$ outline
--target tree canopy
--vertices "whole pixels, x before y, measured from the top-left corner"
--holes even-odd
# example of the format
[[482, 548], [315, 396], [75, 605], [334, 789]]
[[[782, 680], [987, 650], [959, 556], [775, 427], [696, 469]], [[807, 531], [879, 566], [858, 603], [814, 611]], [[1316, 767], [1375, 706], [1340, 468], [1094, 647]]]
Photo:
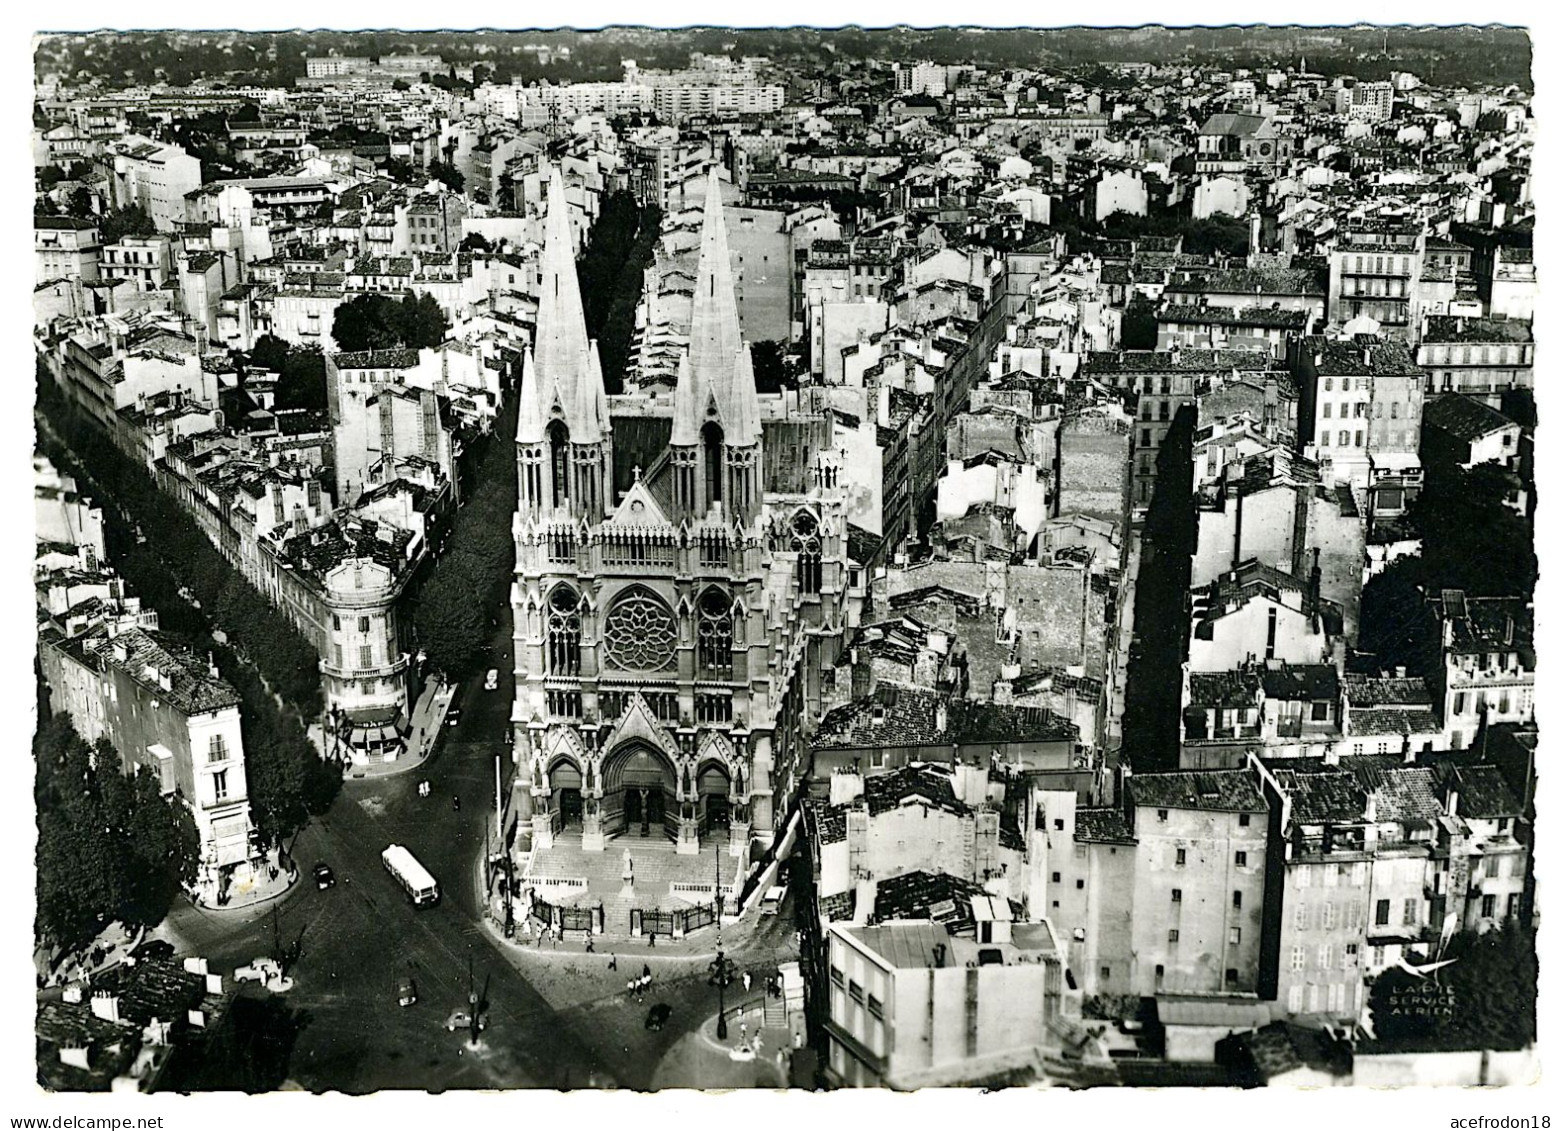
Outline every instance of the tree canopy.
[[1511, 1051], [1531, 1046], [1536, 1037], [1537, 961], [1534, 932], [1514, 922], [1481, 935], [1471, 932], [1453, 936], [1441, 958], [1453, 962], [1422, 978], [1396, 967], [1383, 972], [1372, 987], [1369, 1000], [1375, 1037], [1363, 1051], [1387, 1052], [1467, 1051], [1472, 1050]]
[[414, 621], [420, 646], [426, 653], [429, 666], [455, 679], [471, 675], [486, 665], [483, 647], [488, 635], [487, 611], [500, 600], [514, 573], [514, 546], [510, 525], [517, 493], [517, 469], [512, 446], [504, 438], [514, 435], [515, 413], [513, 400], [496, 422], [478, 466], [476, 490], [457, 514], [445, 554], [436, 560], [419, 591]]
[[144, 767], [132, 776], [122, 772], [119, 753], [104, 739], [91, 747], [75, 730], [65, 715], [42, 715], [33, 742], [37, 779], [39, 841], [37, 847], [38, 935], [68, 947], [89, 941], [109, 921], [154, 925], [165, 916], [182, 885], [193, 882], [197, 872], [200, 839], [192, 816], [176, 796], [164, 797], [157, 777]]
[[146, 211], [137, 205], [128, 205], [113, 210], [101, 218], [100, 235], [104, 245], [120, 242], [124, 237], [141, 237], [155, 234], [155, 226]]
[[358, 351], [400, 348], [420, 349], [436, 347], [443, 341], [450, 327], [449, 320], [436, 300], [429, 294], [408, 294], [399, 300], [383, 294], [371, 293], [360, 295], [337, 307], [331, 334], [341, 350]]

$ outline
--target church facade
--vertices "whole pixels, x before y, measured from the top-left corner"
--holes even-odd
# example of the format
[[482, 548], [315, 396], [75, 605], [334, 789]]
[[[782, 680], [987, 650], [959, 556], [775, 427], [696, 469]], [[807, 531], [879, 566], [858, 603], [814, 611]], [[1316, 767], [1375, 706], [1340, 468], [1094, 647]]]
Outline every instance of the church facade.
[[[805, 730], [819, 710], [820, 672], [833, 666], [848, 616], [845, 497], [836, 455], [817, 451], [798, 492], [766, 489], [765, 420], [780, 411], [756, 394], [748, 345], [741, 338], [725, 225], [714, 179], [708, 187], [689, 345], [672, 395], [657, 411], [671, 419], [668, 448], [631, 477], [614, 475], [613, 400], [606, 395], [596, 344], [587, 338], [560, 175], [551, 178], [535, 343], [524, 362], [516, 440], [519, 472], [513, 605], [516, 697], [512, 712], [515, 762], [530, 784], [520, 790], [522, 824], [539, 850], [575, 833], [587, 853], [657, 841], [696, 854], [702, 841], [725, 839], [744, 869], [751, 849], [769, 846], [786, 821], [806, 771]], [[637, 416], [645, 416], [645, 397], [635, 397]]]

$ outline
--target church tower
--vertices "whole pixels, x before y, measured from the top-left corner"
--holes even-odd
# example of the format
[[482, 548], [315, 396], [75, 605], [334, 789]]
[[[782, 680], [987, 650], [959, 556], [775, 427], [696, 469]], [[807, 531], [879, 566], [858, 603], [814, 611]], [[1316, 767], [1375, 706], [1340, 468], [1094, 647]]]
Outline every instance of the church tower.
[[587, 338], [562, 173], [556, 166], [550, 174], [535, 342], [524, 357], [517, 430], [520, 514], [534, 520], [567, 518], [586, 523], [599, 522], [612, 501], [606, 496], [611, 482], [611, 426], [597, 346]]
[[671, 450], [677, 518], [696, 521], [716, 510], [751, 529], [762, 508], [762, 427], [750, 352], [741, 335], [719, 184], [713, 169], [707, 181], [688, 352], [680, 365], [674, 399]]

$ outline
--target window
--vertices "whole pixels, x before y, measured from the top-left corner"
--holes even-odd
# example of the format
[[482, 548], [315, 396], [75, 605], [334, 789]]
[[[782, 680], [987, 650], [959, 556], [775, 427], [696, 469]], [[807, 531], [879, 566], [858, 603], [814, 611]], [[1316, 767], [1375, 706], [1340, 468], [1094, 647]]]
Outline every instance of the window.
[[215, 799], [219, 802], [225, 801], [228, 796], [228, 771], [224, 769], [215, 772], [212, 777]]
[[1419, 900], [1412, 898], [1404, 900], [1404, 907], [1402, 925], [1407, 926], [1413, 926], [1418, 925], [1419, 917]]
[[1053, 871], [1051, 875], [1051, 882], [1056, 883], [1061, 883], [1061, 876], [1060, 872]]
[[208, 763], [216, 763], [227, 760], [228, 754], [224, 736], [218, 734], [211, 736], [208, 752]]
[[1364, 431], [1357, 429], [1354, 434], [1354, 446], [1358, 448], [1364, 447]]
[[1377, 901], [1375, 911], [1375, 924], [1379, 926], [1384, 926], [1389, 924], [1390, 918], [1390, 901], [1386, 899], [1381, 899]]
[[1178, 867], [1185, 866], [1186, 862], [1186, 850], [1179, 847], [1176, 851], [1175, 862]]
[[548, 601], [546, 667], [547, 675], [573, 677], [580, 675], [580, 641], [581, 627], [578, 596], [568, 586], [556, 586], [550, 594]]
[[1232, 892], [1232, 909], [1239, 910], [1242, 908], [1243, 894], [1239, 889]]
[[1227, 968], [1225, 971], [1225, 984], [1232, 987], [1237, 984], [1239, 976], [1237, 968]]
[[1238, 927], [1232, 927], [1229, 932], [1229, 941], [1231, 945], [1239, 945], [1241, 941], [1241, 929]]
[[367, 633], [370, 628], [368, 616], [360, 616], [358, 619], [357, 629], [359, 633]]
[[1241, 813], [1238, 817], [1238, 826], [1244, 828], [1249, 827], [1251, 823], [1251, 815], [1247, 813]]
[[1328, 392], [1332, 392], [1334, 388], [1333, 378], [1329, 377], [1324, 379], [1324, 389]]
[[844, 988], [845, 982], [844, 975], [840, 969], [832, 966], [830, 970], [830, 975], [831, 983], [837, 987]]
[[373, 666], [373, 649], [371, 645], [362, 645], [359, 650], [359, 668], [367, 668]]
[[341, 621], [339, 615], [336, 614], [332, 614], [332, 625], [334, 631], [341, 631]]
[[707, 678], [730, 679], [732, 675], [733, 614], [731, 601], [722, 590], [713, 587], [704, 591], [699, 603], [698, 638], [699, 673]]
[[1330, 447], [1330, 435], [1326, 430], [1320, 434], [1320, 445], [1323, 447]]
[[1084, 880], [1081, 878], [1076, 880], [1076, 890], [1083, 890], [1085, 885]]
[[1238, 867], [1246, 867], [1248, 862], [1246, 851], [1237, 851], [1235, 854], [1235, 865]]
[[867, 1008], [870, 1015], [879, 1020], [883, 1020], [883, 1009], [882, 1002], [873, 995], [868, 995], [867, 1000]]
[[1329, 703], [1326, 701], [1316, 701], [1311, 704], [1311, 719], [1314, 721], [1326, 721], [1329, 717]]
[[1157, 983], [1164, 978], [1165, 968], [1163, 964], [1157, 964], [1155, 967], [1155, 976]]
[[1334, 928], [1335, 922], [1335, 905], [1330, 902], [1323, 904], [1322, 911], [1322, 928], [1326, 930]]
[[1323, 406], [1323, 411], [1322, 415], [1324, 419], [1332, 419], [1332, 406], [1331, 402], [1325, 402]]
[[1305, 930], [1308, 926], [1308, 922], [1307, 909], [1305, 903], [1297, 903], [1294, 913], [1293, 920], [1295, 929], [1300, 930]]
[[797, 553], [799, 585], [800, 591], [805, 595], [818, 595], [822, 588], [822, 549], [818, 534], [818, 522], [808, 511], [799, 511], [792, 521], [793, 536], [790, 548]]
[[1162, 823], [1167, 821], [1168, 817], [1168, 810], [1164, 809], [1157, 809], [1157, 820]]
[[1100, 979], [1103, 981], [1109, 981], [1111, 974], [1111, 968], [1107, 965], [1100, 966]]
[[1343, 377], [1341, 385], [1341, 391], [1346, 393], [1350, 391], [1350, 379], [1347, 377]]
[[1168, 940], [1169, 944], [1177, 944], [1179, 941], [1179, 929], [1171, 929], [1168, 934]]
[[1482, 918], [1490, 919], [1495, 917], [1496, 913], [1496, 897], [1493, 893], [1482, 896], [1480, 914]]
[[1171, 894], [1171, 902], [1180, 904], [1182, 901], [1182, 890], [1179, 888], [1173, 888]]
[[1306, 948], [1302, 946], [1294, 946], [1291, 953], [1290, 968], [1293, 971], [1302, 971], [1305, 967]]

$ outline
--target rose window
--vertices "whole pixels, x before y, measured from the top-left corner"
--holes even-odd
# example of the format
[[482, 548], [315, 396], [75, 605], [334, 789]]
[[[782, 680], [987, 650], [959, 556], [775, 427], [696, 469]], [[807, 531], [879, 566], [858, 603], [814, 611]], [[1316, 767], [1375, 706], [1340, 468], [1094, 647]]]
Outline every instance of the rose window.
[[646, 591], [635, 591], [618, 600], [607, 615], [604, 627], [604, 642], [607, 656], [616, 667], [632, 671], [653, 672], [669, 670], [675, 666], [677, 635], [674, 619], [665, 605]]

